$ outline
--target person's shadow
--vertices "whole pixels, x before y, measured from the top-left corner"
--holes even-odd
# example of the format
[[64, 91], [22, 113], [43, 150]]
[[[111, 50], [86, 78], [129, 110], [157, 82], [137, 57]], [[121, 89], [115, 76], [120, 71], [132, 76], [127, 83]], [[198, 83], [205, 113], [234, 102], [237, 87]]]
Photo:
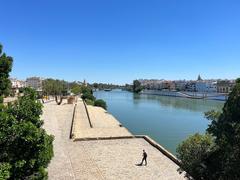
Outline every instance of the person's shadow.
[[137, 166], [142, 166], [142, 164], [140, 163], [138, 164], [134, 164]]

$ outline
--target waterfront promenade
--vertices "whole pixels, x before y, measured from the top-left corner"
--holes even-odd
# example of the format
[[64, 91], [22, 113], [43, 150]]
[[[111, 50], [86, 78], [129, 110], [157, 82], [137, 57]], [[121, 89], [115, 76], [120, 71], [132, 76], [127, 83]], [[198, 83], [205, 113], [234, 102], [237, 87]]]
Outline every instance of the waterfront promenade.
[[[44, 105], [43, 111], [44, 127], [49, 134], [53, 134], [55, 136], [54, 145], [54, 152], [55, 154], [48, 168], [49, 176], [49, 180], [67, 180], [76, 179], [83, 180], [87, 179], [91, 180], [98, 179], [156, 179], [166, 179], [171, 180], [180, 179], [184, 179], [183, 173], [180, 175], [177, 171], [179, 166], [143, 138], [128, 138], [97, 140], [88, 140], [80, 141], [77, 139], [74, 140], [69, 138], [72, 124], [72, 120], [74, 109], [74, 105], [70, 105], [65, 102], [59, 106], [54, 102], [51, 102]], [[101, 134], [100, 136], [109, 137], [109, 133], [103, 133], [114, 128], [116, 132], [118, 128], [122, 128], [116, 119], [101, 108], [92, 107], [88, 107], [89, 118], [92, 118], [92, 129], [88, 124], [88, 116], [83, 102], [79, 100], [76, 107], [75, 116], [75, 120], [82, 118], [81, 123], [74, 127], [76, 131], [85, 129], [100, 130], [106, 129]], [[135, 166], [141, 161], [143, 148], [148, 152], [148, 166]], [[120, 129], [120, 136], [132, 135], [125, 127], [123, 133]]]

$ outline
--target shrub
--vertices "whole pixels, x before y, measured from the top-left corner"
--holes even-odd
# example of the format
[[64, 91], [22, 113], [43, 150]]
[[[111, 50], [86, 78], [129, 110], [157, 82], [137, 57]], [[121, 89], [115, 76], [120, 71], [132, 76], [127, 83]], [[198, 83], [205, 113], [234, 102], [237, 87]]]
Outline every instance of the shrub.
[[106, 111], [107, 107], [106, 102], [104, 100], [100, 99], [99, 99], [94, 102], [94, 106], [96, 106], [104, 108]]
[[86, 98], [86, 103], [87, 105], [91, 105], [94, 106], [94, 101], [87, 99]]

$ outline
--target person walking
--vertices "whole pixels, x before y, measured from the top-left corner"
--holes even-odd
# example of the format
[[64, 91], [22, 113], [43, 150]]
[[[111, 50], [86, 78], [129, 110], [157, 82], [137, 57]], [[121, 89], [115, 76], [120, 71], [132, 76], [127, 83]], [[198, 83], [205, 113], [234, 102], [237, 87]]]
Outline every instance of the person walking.
[[143, 165], [144, 160], [145, 162], [145, 166], [147, 166], [147, 152], [146, 154], [145, 150], [143, 150], [143, 156], [142, 161], [140, 165]]

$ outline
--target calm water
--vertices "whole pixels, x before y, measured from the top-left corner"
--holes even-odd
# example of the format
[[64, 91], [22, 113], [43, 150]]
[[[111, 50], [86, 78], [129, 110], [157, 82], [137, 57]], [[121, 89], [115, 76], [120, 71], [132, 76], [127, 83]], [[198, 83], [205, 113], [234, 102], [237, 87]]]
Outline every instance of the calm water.
[[208, 127], [209, 121], [204, 118], [204, 112], [214, 109], [220, 110], [223, 106], [224, 102], [219, 101], [205, 100], [189, 99], [181, 98], [150, 95], [139, 95], [124, 91], [116, 90], [110, 92], [100, 91], [93, 93], [99, 99], [104, 99], [107, 103], [109, 112], [115, 116], [120, 122], [134, 134], [141, 135], [145, 134], [148, 135], [171, 152], [175, 154], [177, 145], [188, 136], [198, 132], [201, 133], [205, 132], [206, 128]]

